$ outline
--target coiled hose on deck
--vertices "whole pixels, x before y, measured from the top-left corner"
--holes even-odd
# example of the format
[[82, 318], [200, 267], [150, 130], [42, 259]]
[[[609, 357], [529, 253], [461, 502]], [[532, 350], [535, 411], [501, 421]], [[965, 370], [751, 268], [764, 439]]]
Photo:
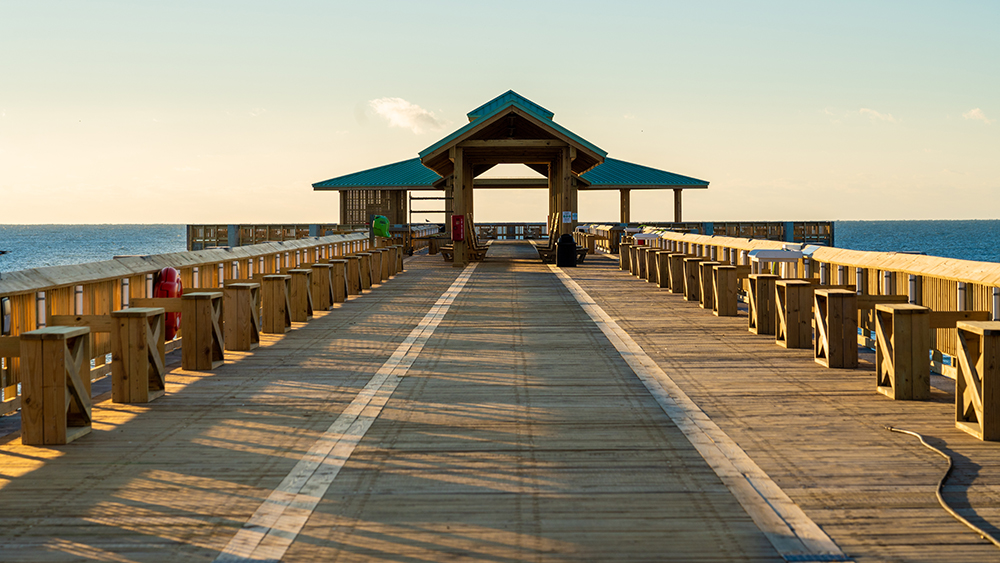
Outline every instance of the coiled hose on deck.
[[948, 468], [938, 483], [936, 490], [936, 495], [939, 502], [944, 509], [955, 518], [1000, 549], [1000, 541], [987, 532], [976, 526], [960, 515], [945, 502], [942, 493], [943, 486], [953, 468], [952, 458], [940, 450], [927, 443], [922, 435], [918, 433], [889, 426], [884, 426], [888, 431], [910, 435], [919, 439], [921, 444], [948, 460]]

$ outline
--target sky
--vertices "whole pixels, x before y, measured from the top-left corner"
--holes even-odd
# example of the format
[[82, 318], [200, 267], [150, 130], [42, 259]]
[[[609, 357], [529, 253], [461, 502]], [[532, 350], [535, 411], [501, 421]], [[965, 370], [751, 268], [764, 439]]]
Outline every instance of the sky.
[[[466, 123], [466, 113], [510, 88], [555, 113], [555, 121], [618, 158], [710, 181], [709, 190], [685, 191], [684, 220], [1000, 219], [1000, 2], [820, 2], [456, 1], [0, 0], [0, 223], [330, 223], [339, 220], [337, 193], [312, 191], [311, 183], [411, 157]], [[545, 191], [483, 192], [476, 191], [476, 221], [545, 221]], [[633, 221], [671, 220], [672, 192], [632, 193]], [[619, 218], [617, 191], [580, 195], [580, 221], [610, 221]]]

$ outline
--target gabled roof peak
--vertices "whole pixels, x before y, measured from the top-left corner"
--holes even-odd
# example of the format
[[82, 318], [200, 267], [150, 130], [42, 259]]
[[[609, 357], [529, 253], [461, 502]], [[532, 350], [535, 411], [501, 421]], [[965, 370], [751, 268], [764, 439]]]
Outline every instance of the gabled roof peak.
[[512, 90], [511, 89], [468, 113], [467, 116], [470, 122], [474, 121], [478, 118], [490, 114], [498, 108], [514, 103], [520, 104], [542, 119], [553, 120], [554, 113], [518, 94]]

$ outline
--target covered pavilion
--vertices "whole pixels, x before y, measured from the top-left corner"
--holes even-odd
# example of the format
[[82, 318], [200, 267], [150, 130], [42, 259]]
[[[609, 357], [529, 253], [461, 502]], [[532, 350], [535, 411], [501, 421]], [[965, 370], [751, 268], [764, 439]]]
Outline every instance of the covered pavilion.
[[[385, 215], [392, 224], [407, 223], [407, 193], [412, 190], [444, 190], [446, 224], [450, 228], [453, 214], [462, 216], [466, 239], [455, 241], [455, 264], [468, 263], [468, 245], [474, 235], [474, 188], [548, 189], [548, 222], [551, 238], [574, 230], [578, 222], [578, 192], [582, 190], [620, 190], [622, 223], [630, 222], [630, 190], [674, 189], [674, 222], [682, 222], [682, 192], [686, 189], [706, 189], [707, 181], [607, 157], [607, 152], [555, 122], [552, 112], [510, 90], [466, 114], [469, 123], [420, 152], [418, 157], [314, 183], [313, 190], [339, 191], [341, 195], [341, 224], [365, 224], [373, 214]], [[543, 178], [478, 178], [497, 164], [525, 164]]]

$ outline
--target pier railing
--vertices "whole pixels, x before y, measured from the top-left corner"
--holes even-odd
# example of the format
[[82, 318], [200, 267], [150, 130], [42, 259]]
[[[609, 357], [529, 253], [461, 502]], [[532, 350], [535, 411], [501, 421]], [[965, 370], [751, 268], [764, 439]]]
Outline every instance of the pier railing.
[[[223, 247], [238, 247], [273, 242], [280, 242], [341, 234], [368, 233], [369, 226], [362, 224], [279, 224], [254, 225], [241, 224], [237, 225], [186, 225], [187, 250], [192, 251]], [[415, 224], [410, 226], [403, 224], [390, 226], [392, 244], [401, 244], [407, 249], [427, 246], [426, 238], [441, 231], [438, 224]]]
[[[133, 256], [86, 264], [49, 267], [4, 273], [0, 279], [0, 336], [16, 336], [51, 324], [52, 315], [107, 315], [128, 306], [133, 299], [152, 297], [154, 277], [162, 268], [173, 267], [179, 271], [185, 290], [223, 287], [225, 280], [251, 279], [256, 274], [278, 273], [305, 263], [311, 263], [365, 251], [370, 246], [366, 233], [352, 233], [236, 247], [144, 256]], [[0, 357], [0, 416], [20, 407], [17, 391], [21, 378], [21, 365], [17, 357]], [[106, 359], [111, 352], [110, 334], [97, 333], [92, 336], [92, 380], [101, 377], [111, 371]], [[175, 348], [180, 344], [178, 339], [169, 348]]]
[[[927, 307], [936, 312], [970, 311], [989, 312], [994, 320], [1000, 320], [1000, 264], [891, 252], [872, 252], [794, 244], [794, 249], [801, 250], [804, 246], [808, 256], [798, 261], [793, 268], [775, 262], [758, 265], [786, 278], [802, 277], [814, 280], [820, 285], [855, 285], [859, 294], [907, 296], [908, 302]], [[648, 228], [644, 232], [659, 235], [645, 242], [656, 247], [678, 249], [683, 252], [735, 265], [751, 266], [748, 252], [760, 249], [783, 250], [789, 243], [765, 240], [679, 233]], [[939, 373], [953, 377], [955, 368], [951, 358], [957, 354], [957, 333], [955, 328], [938, 328], [932, 339], [932, 364]], [[871, 312], [861, 312], [859, 316], [859, 342], [868, 346], [874, 337], [874, 319]]]
[[587, 224], [580, 227], [596, 237], [596, 247], [605, 252], [617, 254], [623, 236], [643, 230], [658, 230], [699, 235], [720, 236], [738, 238], [834, 246], [834, 222], [826, 221], [799, 221], [789, 222], [732, 221], [728, 222], [709, 222], [624, 223]]

